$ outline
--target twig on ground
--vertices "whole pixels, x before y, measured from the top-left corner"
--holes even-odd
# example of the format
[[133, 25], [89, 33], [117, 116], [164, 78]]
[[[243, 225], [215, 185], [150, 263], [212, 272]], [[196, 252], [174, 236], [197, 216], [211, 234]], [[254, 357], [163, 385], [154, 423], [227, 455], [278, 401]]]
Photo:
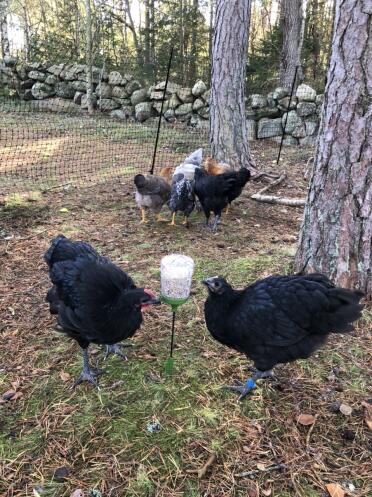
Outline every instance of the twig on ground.
[[71, 182], [62, 183], [58, 185], [56, 185], [46, 188], [43, 189], [42, 192], [43, 193], [47, 192], [54, 189], [62, 188], [66, 186], [70, 185], [74, 183], [74, 181], [69, 181]]
[[315, 418], [313, 423], [310, 427], [307, 434], [306, 441], [306, 447], [308, 448], [310, 443], [310, 439], [311, 435], [316, 423], [317, 417], [318, 419], [318, 414], [315, 414], [314, 418]]
[[276, 186], [282, 183], [287, 177], [286, 173], [282, 173], [276, 180], [270, 183], [266, 186], [260, 190], [254, 195], [261, 195], [275, 186]]
[[257, 201], [260, 202], [268, 203], [278, 205], [283, 205], [292, 207], [303, 206], [305, 205], [305, 199], [294, 198], [292, 199], [287, 198], [283, 197], [284, 198], [269, 195], [265, 195], [255, 194], [251, 196], [252, 199]]
[[254, 476], [263, 472], [269, 472], [277, 470], [282, 470], [287, 469], [285, 465], [281, 463], [282, 464], [277, 464], [269, 466], [263, 469], [259, 469], [243, 472], [239, 474], [238, 474], [234, 476], [241, 477]]
[[250, 170], [252, 174], [252, 181], [257, 181], [264, 178], [276, 179], [279, 178], [279, 175], [271, 173], [261, 172], [257, 172]]
[[211, 465], [215, 462], [216, 458], [216, 454], [214, 453], [212, 453], [204, 465], [198, 470], [187, 470], [187, 473], [195, 473], [198, 475], [198, 479], [202, 479], [206, 474], [207, 471]]
[[310, 157], [307, 162], [305, 167], [304, 178], [306, 180], [308, 180], [310, 175], [311, 167], [310, 168], [310, 164], [312, 161], [314, 165], [314, 157]]
[[279, 178], [276, 179], [253, 195], [251, 195], [251, 199], [256, 201], [274, 204], [278, 205], [295, 206], [301, 206], [305, 205], [305, 199], [294, 198], [292, 199], [283, 197], [279, 197], [271, 195], [262, 195], [266, 192], [272, 188], [282, 183], [287, 177], [285, 173], [282, 173]]

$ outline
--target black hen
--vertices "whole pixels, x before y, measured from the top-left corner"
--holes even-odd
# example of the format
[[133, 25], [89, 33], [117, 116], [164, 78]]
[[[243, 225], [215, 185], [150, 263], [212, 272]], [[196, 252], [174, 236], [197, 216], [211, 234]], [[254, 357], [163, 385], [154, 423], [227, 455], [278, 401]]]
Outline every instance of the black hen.
[[82, 372], [74, 386], [85, 380], [97, 386], [97, 372], [91, 370], [89, 363], [88, 350], [89, 343], [94, 343], [111, 346], [116, 352], [117, 343], [132, 336], [140, 326], [142, 322], [142, 310], [148, 306], [159, 302], [149, 290], [137, 288], [131, 278], [123, 271], [107, 259], [99, 255], [89, 244], [82, 242], [74, 242], [61, 235], [53, 240], [51, 246], [43, 257], [48, 264], [50, 277], [54, 287], [48, 291], [46, 299], [49, 303], [51, 313], [58, 314], [58, 322], [64, 333], [78, 342], [83, 352], [84, 366]]
[[188, 219], [191, 213], [195, 207], [195, 196], [193, 186], [193, 181], [187, 180], [183, 174], [180, 173], [173, 176], [172, 183], [170, 198], [168, 205], [172, 213], [172, 218], [171, 225], [176, 226], [175, 219], [176, 213], [179, 211], [184, 214], [184, 218], [183, 224], [188, 225]]
[[253, 378], [233, 389], [239, 391], [241, 400], [255, 385], [255, 380], [273, 375], [271, 370], [275, 365], [306, 358], [325, 343], [329, 334], [350, 332], [354, 329], [352, 323], [361, 317], [362, 306], [359, 302], [363, 294], [334, 286], [326, 276], [319, 274], [313, 274], [306, 276], [273, 276], [261, 280], [241, 291], [234, 290], [223, 278], [216, 277], [207, 279], [202, 282], [208, 287], [209, 295], [205, 303], [205, 317], [208, 330], [217, 341], [242, 353], [252, 360], [257, 371]]
[[196, 168], [194, 180], [195, 181], [194, 188], [195, 193], [201, 204], [206, 217], [206, 226], [209, 226], [210, 213], [213, 212], [215, 216], [214, 224], [213, 224], [212, 229], [216, 232], [221, 215], [223, 209], [228, 205], [229, 201], [228, 197], [229, 193], [236, 184], [237, 180], [236, 175], [231, 176], [232, 173], [225, 173], [215, 176], [210, 175], [204, 170]]
[[236, 178], [236, 183], [229, 189], [228, 194], [228, 198], [229, 206], [233, 201], [240, 196], [244, 187], [249, 180], [251, 176], [250, 171], [246, 168], [239, 169], [241, 170], [223, 173]]

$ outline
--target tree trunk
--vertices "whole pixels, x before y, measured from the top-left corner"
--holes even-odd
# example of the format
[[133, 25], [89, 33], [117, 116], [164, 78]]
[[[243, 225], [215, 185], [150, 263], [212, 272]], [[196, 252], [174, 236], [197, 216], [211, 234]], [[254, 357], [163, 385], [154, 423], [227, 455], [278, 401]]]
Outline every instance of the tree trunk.
[[189, 68], [189, 77], [188, 79], [190, 84], [194, 83], [196, 78], [197, 70], [197, 45], [199, 17], [199, 0], [193, 0], [192, 9], [191, 37], [190, 59]]
[[279, 77], [280, 85], [286, 88], [290, 89], [294, 78], [296, 66], [299, 66], [298, 75], [298, 79], [302, 81], [303, 77], [301, 66], [301, 54], [303, 42], [304, 23], [303, 4], [303, 0], [282, 0], [281, 19], [283, 41], [280, 65], [280, 73]]
[[334, 26], [333, 46], [325, 93], [324, 110], [314, 163], [313, 171], [295, 263], [298, 270], [306, 266], [306, 272], [322, 272], [329, 276], [336, 284], [365, 292], [368, 298], [372, 298], [372, 148], [371, 144], [372, 130], [372, 108], [371, 99], [372, 73], [370, 61], [372, 60], [372, 46], [370, 42], [372, 7], [362, 0], [339, 0], [337, 3]]
[[92, 22], [91, 5], [90, 0], [85, 0], [86, 14], [86, 78], [87, 100], [88, 111], [91, 115], [94, 109], [93, 108], [92, 93], [93, 93], [92, 70], [93, 63], [92, 58]]
[[10, 46], [8, 34], [8, 24], [7, 19], [9, 4], [9, 0], [0, 0], [0, 27], [1, 41], [2, 57], [10, 57]]
[[235, 168], [250, 166], [251, 162], [245, 114], [245, 84], [248, 31], [251, 2], [246, 0], [217, 0], [216, 5], [212, 63], [211, 86], [210, 125], [210, 138], [213, 157], [222, 162], [226, 162]]
[[210, 0], [210, 8], [209, 17], [210, 15], [209, 24], [209, 42], [208, 46], [209, 52], [209, 60], [212, 61], [213, 43], [214, 23], [214, 10], [215, 12], [214, 5], [214, 1], [216, 0]]
[[143, 66], [143, 57], [142, 48], [133, 20], [131, 13], [131, 10], [129, 0], [125, 0], [126, 14], [127, 14], [128, 22], [127, 26], [128, 26], [132, 33], [133, 38], [133, 42], [136, 50], [137, 60], [138, 66], [141, 67]]
[[144, 60], [146, 67], [146, 69], [148, 69], [150, 62], [150, 47], [151, 49], [150, 40], [150, 32], [151, 34], [150, 27], [150, 0], [145, 0], [145, 21], [144, 36], [145, 40], [144, 47]]

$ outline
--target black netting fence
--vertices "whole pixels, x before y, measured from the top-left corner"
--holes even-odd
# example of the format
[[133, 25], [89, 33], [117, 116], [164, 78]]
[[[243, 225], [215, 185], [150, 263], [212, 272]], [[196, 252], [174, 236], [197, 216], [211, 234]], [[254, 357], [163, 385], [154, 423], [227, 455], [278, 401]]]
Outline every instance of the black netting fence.
[[[49, 66], [38, 63], [23, 65], [13, 63], [0, 67], [0, 123], [0, 193], [56, 188], [69, 184], [95, 184], [117, 177], [132, 179], [134, 173], [147, 173], [151, 166], [164, 88], [164, 81], [149, 87], [132, 76], [118, 71], [105, 72], [100, 69], [93, 71], [95, 112], [92, 116], [87, 113], [86, 97], [85, 66], [77, 64], [61, 64]], [[286, 90], [278, 87], [268, 94], [255, 94], [247, 98], [246, 114], [250, 144], [253, 152], [265, 150], [265, 160], [272, 162], [277, 159], [280, 147], [313, 146], [318, 130], [322, 99], [310, 86], [300, 85], [291, 100]], [[176, 166], [195, 150], [202, 147], [205, 155], [209, 154], [209, 102], [210, 92], [206, 83], [200, 80], [186, 88], [170, 80], [164, 108], [156, 160], [155, 175], [163, 167]]]
[[[85, 112], [77, 112], [69, 102], [54, 102], [52, 98], [47, 104], [20, 103], [3, 99], [0, 104], [0, 184], [3, 192], [53, 188], [69, 184], [96, 184], [119, 176], [130, 177], [137, 173], [147, 173], [151, 167], [158, 121], [155, 117], [144, 123], [128, 120], [123, 122], [108, 115], [97, 112], [91, 117]], [[209, 149], [207, 130], [194, 128], [181, 123], [163, 123], [160, 135], [156, 159], [155, 174], [163, 167], [177, 165], [192, 151], [202, 146], [207, 154]]]

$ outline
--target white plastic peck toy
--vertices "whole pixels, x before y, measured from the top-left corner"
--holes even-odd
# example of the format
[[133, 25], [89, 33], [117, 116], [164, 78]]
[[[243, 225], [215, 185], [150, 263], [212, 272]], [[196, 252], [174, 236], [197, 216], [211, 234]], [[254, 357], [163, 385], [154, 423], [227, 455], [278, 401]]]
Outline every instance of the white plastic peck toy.
[[166, 372], [172, 372], [173, 366], [173, 350], [174, 340], [175, 318], [176, 311], [178, 307], [186, 302], [189, 298], [194, 267], [194, 262], [192, 258], [181, 254], [172, 254], [162, 258], [161, 263], [161, 300], [171, 306], [172, 310], [172, 332], [171, 339], [170, 356], [167, 360], [165, 366]]

